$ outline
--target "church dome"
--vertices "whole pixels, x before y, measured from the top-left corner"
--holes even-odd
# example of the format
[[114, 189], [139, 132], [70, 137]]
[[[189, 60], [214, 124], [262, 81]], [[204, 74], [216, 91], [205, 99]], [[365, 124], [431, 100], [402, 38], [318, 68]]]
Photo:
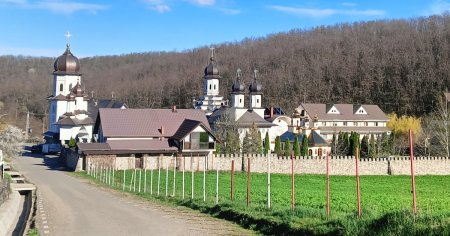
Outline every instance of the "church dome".
[[233, 84], [232, 87], [232, 93], [244, 93], [245, 89], [245, 85], [243, 81], [241, 81], [241, 71], [239, 68], [236, 73], [236, 79]]
[[256, 70], [254, 70], [254, 79], [250, 85], [249, 87], [250, 93], [261, 93], [262, 89], [262, 85], [257, 79], [257, 75], [258, 71]]
[[72, 89], [71, 94], [73, 94], [77, 97], [84, 97], [85, 95], [84, 90], [79, 82], [80, 81], [78, 81], [75, 87]]
[[220, 79], [221, 78], [219, 74], [219, 70], [215, 62], [214, 55], [214, 48], [211, 48], [211, 54], [210, 58], [209, 63], [204, 70], [204, 76], [205, 78], [209, 78]]
[[80, 63], [77, 57], [76, 57], [71, 53], [69, 44], [67, 44], [67, 46], [66, 50], [62, 55], [58, 57], [54, 63], [54, 73], [73, 74], [78, 74], [80, 69]]

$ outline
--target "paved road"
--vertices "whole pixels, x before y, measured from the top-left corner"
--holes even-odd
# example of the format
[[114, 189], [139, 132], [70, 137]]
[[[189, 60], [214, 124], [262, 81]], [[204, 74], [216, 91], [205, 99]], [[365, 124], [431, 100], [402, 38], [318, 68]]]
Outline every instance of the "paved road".
[[24, 155], [15, 159], [13, 166], [24, 174], [29, 180], [37, 185], [37, 204], [36, 223], [41, 235], [209, 235], [213, 234], [230, 235], [242, 235], [251, 233], [234, 224], [183, 208], [174, 208], [159, 205], [138, 199], [132, 196], [97, 187], [84, 180], [77, 178], [62, 170], [58, 162], [57, 157], [33, 155], [26, 151]]

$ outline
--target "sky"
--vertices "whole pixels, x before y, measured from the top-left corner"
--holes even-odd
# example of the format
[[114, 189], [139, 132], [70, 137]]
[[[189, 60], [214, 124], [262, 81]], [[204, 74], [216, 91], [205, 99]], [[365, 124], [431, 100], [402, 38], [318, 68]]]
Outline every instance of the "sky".
[[190, 0], [124, 0], [112, 1], [90, 0], [0, 0], [0, 55], [50, 56], [55, 57], [64, 52], [67, 41], [65, 34], [69, 31], [72, 36], [70, 40], [72, 52], [79, 57], [85, 57], [159, 51], [181, 51], [228, 42], [237, 42], [247, 38], [261, 37], [280, 32], [286, 32], [292, 29], [310, 29], [316, 26], [350, 22], [420, 17], [443, 13], [450, 10], [450, 0], [367, 0], [363, 1], [339, 0]]

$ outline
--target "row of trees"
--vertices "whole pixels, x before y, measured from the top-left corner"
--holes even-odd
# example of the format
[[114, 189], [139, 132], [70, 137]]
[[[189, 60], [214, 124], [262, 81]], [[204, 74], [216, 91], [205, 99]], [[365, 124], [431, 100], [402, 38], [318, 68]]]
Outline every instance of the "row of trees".
[[[429, 114], [437, 101], [435, 96], [447, 90], [450, 80], [450, 15], [414, 18], [409, 20], [392, 20], [365, 22], [318, 27], [308, 30], [295, 29], [288, 32], [270, 35], [266, 37], [245, 39], [239, 42], [216, 45], [217, 50], [216, 59], [222, 75], [220, 93], [229, 99], [236, 69], [241, 67], [246, 84], [251, 81], [251, 71], [256, 67], [260, 72], [260, 80], [265, 88], [263, 105], [281, 107], [289, 114], [300, 102], [333, 103], [358, 103], [377, 104], [388, 113], [394, 111], [400, 114], [418, 115]], [[130, 108], [156, 108], [169, 107], [174, 104], [181, 108], [192, 108], [192, 99], [203, 94], [203, 69], [206, 65], [209, 53], [207, 46], [181, 52], [156, 52], [132, 54], [116, 56], [99, 56], [81, 59], [82, 83], [88, 92], [98, 98], [110, 98], [113, 91], [115, 98], [124, 101]], [[46, 98], [51, 92], [52, 81], [51, 76], [54, 58], [44, 58], [5, 56], [0, 58], [0, 101], [4, 106], [4, 112], [10, 114], [5, 118], [13, 123], [20, 119], [27, 111], [38, 114], [45, 114], [48, 109]], [[36, 120], [46, 119], [46, 115], [41, 115]], [[65, 50], [61, 44], [61, 53]], [[22, 122], [20, 127], [25, 128]]]
[[393, 150], [395, 141], [395, 134], [391, 133], [389, 136], [386, 132], [376, 137], [374, 134], [366, 135], [361, 139], [359, 134], [355, 132], [348, 133], [346, 132], [340, 132], [338, 135], [334, 134], [331, 145], [332, 155], [345, 156], [347, 155], [354, 156], [356, 155], [356, 148], [359, 148], [360, 151], [359, 156], [364, 158], [369, 157], [374, 158], [380, 156], [393, 154]]

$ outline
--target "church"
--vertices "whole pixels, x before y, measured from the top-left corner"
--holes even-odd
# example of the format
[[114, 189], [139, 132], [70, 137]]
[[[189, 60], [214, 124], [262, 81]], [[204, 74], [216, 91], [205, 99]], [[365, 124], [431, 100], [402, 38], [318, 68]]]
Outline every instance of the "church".
[[67, 43], [65, 52], [57, 58], [54, 64], [52, 95], [47, 98], [49, 102], [49, 131], [45, 133], [45, 136], [50, 136], [58, 140], [63, 144], [67, 144], [71, 138], [77, 139], [78, 142], [91, 142], [94, 120], [88, 116], [88, 104], [89, 98], [84, 89], [81, 81], [80, 64], [79, 59], [72, 54], [69, 43]]

